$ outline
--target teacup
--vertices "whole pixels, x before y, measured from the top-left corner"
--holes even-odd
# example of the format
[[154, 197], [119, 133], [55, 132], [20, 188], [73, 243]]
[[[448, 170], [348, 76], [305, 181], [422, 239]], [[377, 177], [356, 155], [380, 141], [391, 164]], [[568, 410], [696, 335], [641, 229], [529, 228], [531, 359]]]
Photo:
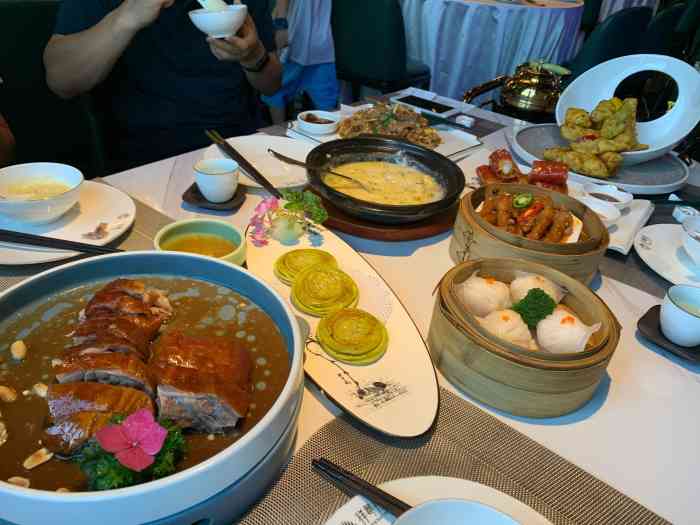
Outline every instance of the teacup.
[[475, 501], [456, 499], [441, 499], [429, 501], [412, 508], [403, 514], [395, 521], [393, 525], [426, 525], [438, 524], [465, 525], [478, 523], [485, 525], [518, 525], [518, 522], [509, 516], [487, 505]]
[[700, 287], [685, 285], [678, 285], [670, 287], [661, 306], [660, 319], [661, 332], [672, 342], [682, 347], [692, 347], [700, 345]]
[[196, 184], [203, 196], [209, 201], [213, 203], [221, 203], [230, 200], [236, 192], [239, 178], [238, 163], [230, 159], [207, 159], [199, 161], [194, 167]]
[[696, 265], [700, 265], [700, 216], [690, 216], [683, 220], [682, 226], [684, 230], [683, 243], [683, 248], [691, 259]]

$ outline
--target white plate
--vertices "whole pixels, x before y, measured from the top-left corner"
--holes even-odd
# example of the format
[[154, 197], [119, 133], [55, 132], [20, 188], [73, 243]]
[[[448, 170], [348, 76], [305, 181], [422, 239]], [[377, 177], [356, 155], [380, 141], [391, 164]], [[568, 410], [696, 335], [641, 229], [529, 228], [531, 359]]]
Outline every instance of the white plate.
[[[90, 181], [83, 181], [79, 202], [56, 222], [49, 224], [33, 226], [0, 219], [0, 228], [9, 230], [98, 245], [105, 245], [123, 234], [134, 222], [136, 209], [133, 200], [123, 192], [109, 185]], [[0, 243], [0, 265], [24, 265], [59, 261], [76, 256], [76, 252], [31, 246], [24, 246], [8, 243]], [[108, 227], [107, 237], [97, 240], [88, 239], [83, 235], [95, 230], [100, 223], [107, 223]]]
[[[586, 176], [570, 171], [568, 180], [575, 180], [584, 183], [588, 182], [610, 184], [614, 185], [620, 189], [633, 194], [651, 195], [668, 193], [678, 190], [686, 184], [689, 174], [689, 168], [674, 154], [670, 153], [641, 164], [621, 166], [615, 175], [607, 179], [603, 179]], [[523, 160], [531, 165], [534, 160], [543, 159], [543, 150], [550, 147], [566, 146], [567, 142], [561, 137], [558, 126], [554, 124], [539, 124], [526, 126], [512, 130], [506, 133], [506, 137], [514, 153]]]
[[[435, 420], [438, 408], [438, 390], [436, 376], [426, 345], [412, 319], [391, 289], [368, 262], [351, 247], [329, 230], [320, 227], [321, 235], [313, 245], [308, 236], [302, 237], [296, 246], [285, 246], [272, 239], [266, 247], [256, 247], [248, 238], [247, 249], [247, 262], [249, 270], [266, 281], [289, 301], [290, 288], [279, 281], [273, 271], [274, 262], [285, 252], [300, 248], [317, 248], [332, 253], [341, 268], [355, 280], [360, 291], [358, 307], [371, 313], [384, 322], [389, 333], [389, 347], [383, 357], [371, 365], [363, 366], [335, 363], [315, 344], [309, 345], [306, 352], [305, 373], [332, 400], [347, 412], [371, 427], [388, 435], [402, 437], [414, 437], [425, 433]], [[297, 311], [298, 317], [307, 324], [314, 335], [319, 319]]]
[[[270, 181], [275, 188], [289, 188], [301, 186], [307, 184], [307, 177], [305, 168], [288, 164], [277, 160], [268, 153], [268, 148], [304, 163], [309, 152], [313, 149], [313, 145], [303, 142], [284, 137], [271, 136], [262, 134], [256, 134], [247, 136], [228, 138], [228, 142], [265, 177]], [[204, 155], [204, 159], [223, 158], [222, 154], [214, 144], [206, 149]], [[259, 184], [247, 176], [242, 168], [239, 182], [244, 185], [255, 188], [262, 188]]]
[[[455, 478], [436, 476], [422, 476], [394, 480], [380, 484], [381, 488], [396, 497], [413, 506], [432, 500], [452, 498], [476, 501], [494, 508], [510, 516], [522, 525], [552, 525], [550, 521], [530, 507], [506, 494], [487, 486], [472, 481]], [[327, 521], [325, 525], [341, 525], [345, 523], [354, 524], [353, 518], [354, 514], [352, 506], [357, 505], [358, 500], [354, 498], [340, 509]], [[377, 525], [393, 522], [389, 519], [375, 522]]]
[[659, 224], [644, 227], [638, 233], [634, 241], [634, 246], [641, 259], [655, 272], [675, 285], [683, 284], [700, 285], [700, 267], [694, 264], [683, 248], [683, 230], [681, 225], [673, 224]]
[[[442, 140], [442, 142], [434, 151], [447, 157], [456, 157], [463, 154], [469, 150], [482, 144], [478, 138], [471, 134], [458, 129], [442, 125], [433, 126], [438, 132]], [[317, 144], [328, 142], [334, 140], [339, 140], [340, 136], [336, 133], [322, 136], [312, 135], [301, 130], [296, 123], [289, 123], [288, 133], [303, 140]]]

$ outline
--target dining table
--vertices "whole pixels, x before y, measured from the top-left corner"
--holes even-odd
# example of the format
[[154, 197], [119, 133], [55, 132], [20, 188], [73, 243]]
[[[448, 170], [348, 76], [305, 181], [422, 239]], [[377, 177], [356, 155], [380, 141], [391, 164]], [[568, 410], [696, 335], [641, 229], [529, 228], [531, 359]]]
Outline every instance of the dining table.
[[[541, 419], [513, 416], [477, 402], [456, 389], [438, 373], [440, 385], [601, 480], [673, 523], [698, 523], [697, 490], [700, 468], [698, 445], [700, 422], [695, 404], [700, 397], [700, 365], [685, 361], [645, 340], [636, 330], [637, 320], [653, 306], [661, 302], [670, 284], [650, 270], [633, 250], [627, 255], [608, 252], [591, 287], [607, 304], [622, 325], [622, 339], [608, 367], [606, 376], [590, 402], [574, 412], [560, 417]], [[404, 305], [425, 339], [430, 325], [436, 284], [454, 264], [448, 252], [451, 231], [425, 239], [400, 242], [385, 242], [339, 233], [340, 237], [360, 254], [387, 282]], [[193, 166], [203, 156], [203, 150], [197, 150], [106, 177], [106, 182], [126, 192], [136, 199], [173, 219], [216, 216], [244, 230], [253, 211], [265, 194], [250, 190], [244, 204], [234, 214], [197, 209], [183, 202], [182, 195], [193, 182]], [[296, 445], [297, 450], [321, 427], [342, 412], [314, 386], [306, 382]], [[482, 138], [485, 148], [495, 149], [506, 146], [506, 131], [521, 122], [466, 104], [462, 113], [499, 123], [505, 127]], [[660, 205], [651, 217], [650, 223], [672, 223], [671, 207]], [[262, 128], [259, 134], [285, 136], [286, 125]], [[465, 173], [476, 168], [468, 156], [457, 163]]]
[[518, 65], [531, 60], [561, 63], [572, 58], [575, 52], [583, 8], [583, 0], [400, 0], [405, 29], [407, 56], [428, 66], [431, 71], [430, 90], [441, 95], [459, 99], [465, 91], [499, 76], [513, 74]]

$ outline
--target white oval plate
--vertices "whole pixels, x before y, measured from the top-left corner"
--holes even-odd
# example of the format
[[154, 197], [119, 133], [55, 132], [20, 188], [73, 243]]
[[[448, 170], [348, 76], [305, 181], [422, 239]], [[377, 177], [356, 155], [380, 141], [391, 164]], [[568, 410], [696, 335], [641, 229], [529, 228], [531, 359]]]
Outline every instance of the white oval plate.
[[644, 227], [637, 234], [634, 241], [634, 246], [641, 259], [655, 272], [675, 285], [688, 284], [696, 286], [700, 285], [700, 266], [695, 265], [683, 248], [683, 229], [681, 225], [675, 224], [658, 224]]
[[[633, 194], [651, 195], [668, 193], [678, 190], [686, 184], [689, 174], [689, 168], [674, 154], [669, 154], [644, 163], [630, 166], [621, 166], [615, 176], [605, 179], [591, 177], [570, 171], [568, 179], [584, 183], [588, 182], [610, 184], [614, 185], [623, 190]], [[558, 126], [554, 124], [539, 124], [521, 127], [505, 134], [514, 153], [523, 160], [531, 165], [534, 160], [542, 159], [542, 151], [547, 148], [566, 145], [566, 141], [560, 136]]]
[[[472, 481], [455, 478], [436, 476], [422, 476], [393, 480], [379, 485], [383, 490], [413, 506], [432, 500], [443, 499], [461, 499], [475, 501], [490, 506], [511, 517], [522, 525], [552, 525], [550, 521], [530, 507], [506, 494], [487, 486]], [[325, 525], [340, 525], [353, 522], [343, 521], [348, 516], [347, 512], [356, 500], [354, 498], [340, 509], [327, 521]], [[392, 523], [388, 520], [379, 523]]]
[[[226, 140], [264, 176], [270, 181], [275, 188], [290, 188], [305, 185], [308, 181], [305, 168], [288, 164], [278, 160], [268, 153], [268, 148], [304, 163], [307, 156], [314, 146], [306, 142], [288, 138], [259, 134], [230, 138]], [[212, 145], [206, 149], [203, 158], [207, 159], [224, 157], [216, 146]], [[259, 184], [246, 175], [241, 167], [240, 183], [253, 188], [262, 188]]]
[[[412, 319], [388, 285], [362, 256], [328, 229], [320, 228], [321, 240], [312, 244], [308, 236], [303, 236], [297, 245], [285, 246], [272, 239], [266, 247], [255, 247], [248, 237], [247, 246], [247, 263], [249, 270], [266, 281], [289, 300], [290, 288], [279, 281], [274, 274], [273, 266], [278, 257], [290, 250], [301, 248], [317, 248], [332, 253], [340, 267], [355, 279], [360, 290], [359, 306], [384, 321], [389, 334], [389, 346], [385, 355], [375, 363], [363, 367], [335, 362], [315, 344], [307, 346], [305, 358], [305, 371], [308, 377], [333, 401], [345, 411], [374, 429], [391, 436], [402, 437], [415, 437], [424, 433], [432, 426], [437, 414], [439, 397], [436, 375], [426, 345]], [[311, 334], [315, 334], [319, 318], [296, 312], [309, 325]]]
[[[0, 219], [0, 228], [9, 230], [103, 246], [114, 240], [124, 233], [134, 222], [136, 210], [133, 200], [120, 190], [106, 184], [90, 181], [83, 181], [78, 203], [59, 219], [53, 223], [33, 226], [13, 221]], [[71, 258], [79, 254], [75, 252], [34, 246], [28, 246], [2, 242], [0, 246], [0, 265], [24, 265], [53, 262]], [[90, 239], [83, 236], [95, 230], [101, 222], [107, 224], [107, 235], [101, 239]]]

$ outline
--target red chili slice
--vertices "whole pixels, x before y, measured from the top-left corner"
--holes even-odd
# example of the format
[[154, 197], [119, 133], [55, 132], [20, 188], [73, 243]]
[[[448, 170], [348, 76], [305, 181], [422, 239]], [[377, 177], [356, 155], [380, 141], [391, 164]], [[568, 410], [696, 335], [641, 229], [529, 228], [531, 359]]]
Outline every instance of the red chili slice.
[[519, 223], [523, 223], [539, 213], [544, 209], [544, 204], [539, 201], [535, 201], [529, 208], [519, 215], [517, 219]]

